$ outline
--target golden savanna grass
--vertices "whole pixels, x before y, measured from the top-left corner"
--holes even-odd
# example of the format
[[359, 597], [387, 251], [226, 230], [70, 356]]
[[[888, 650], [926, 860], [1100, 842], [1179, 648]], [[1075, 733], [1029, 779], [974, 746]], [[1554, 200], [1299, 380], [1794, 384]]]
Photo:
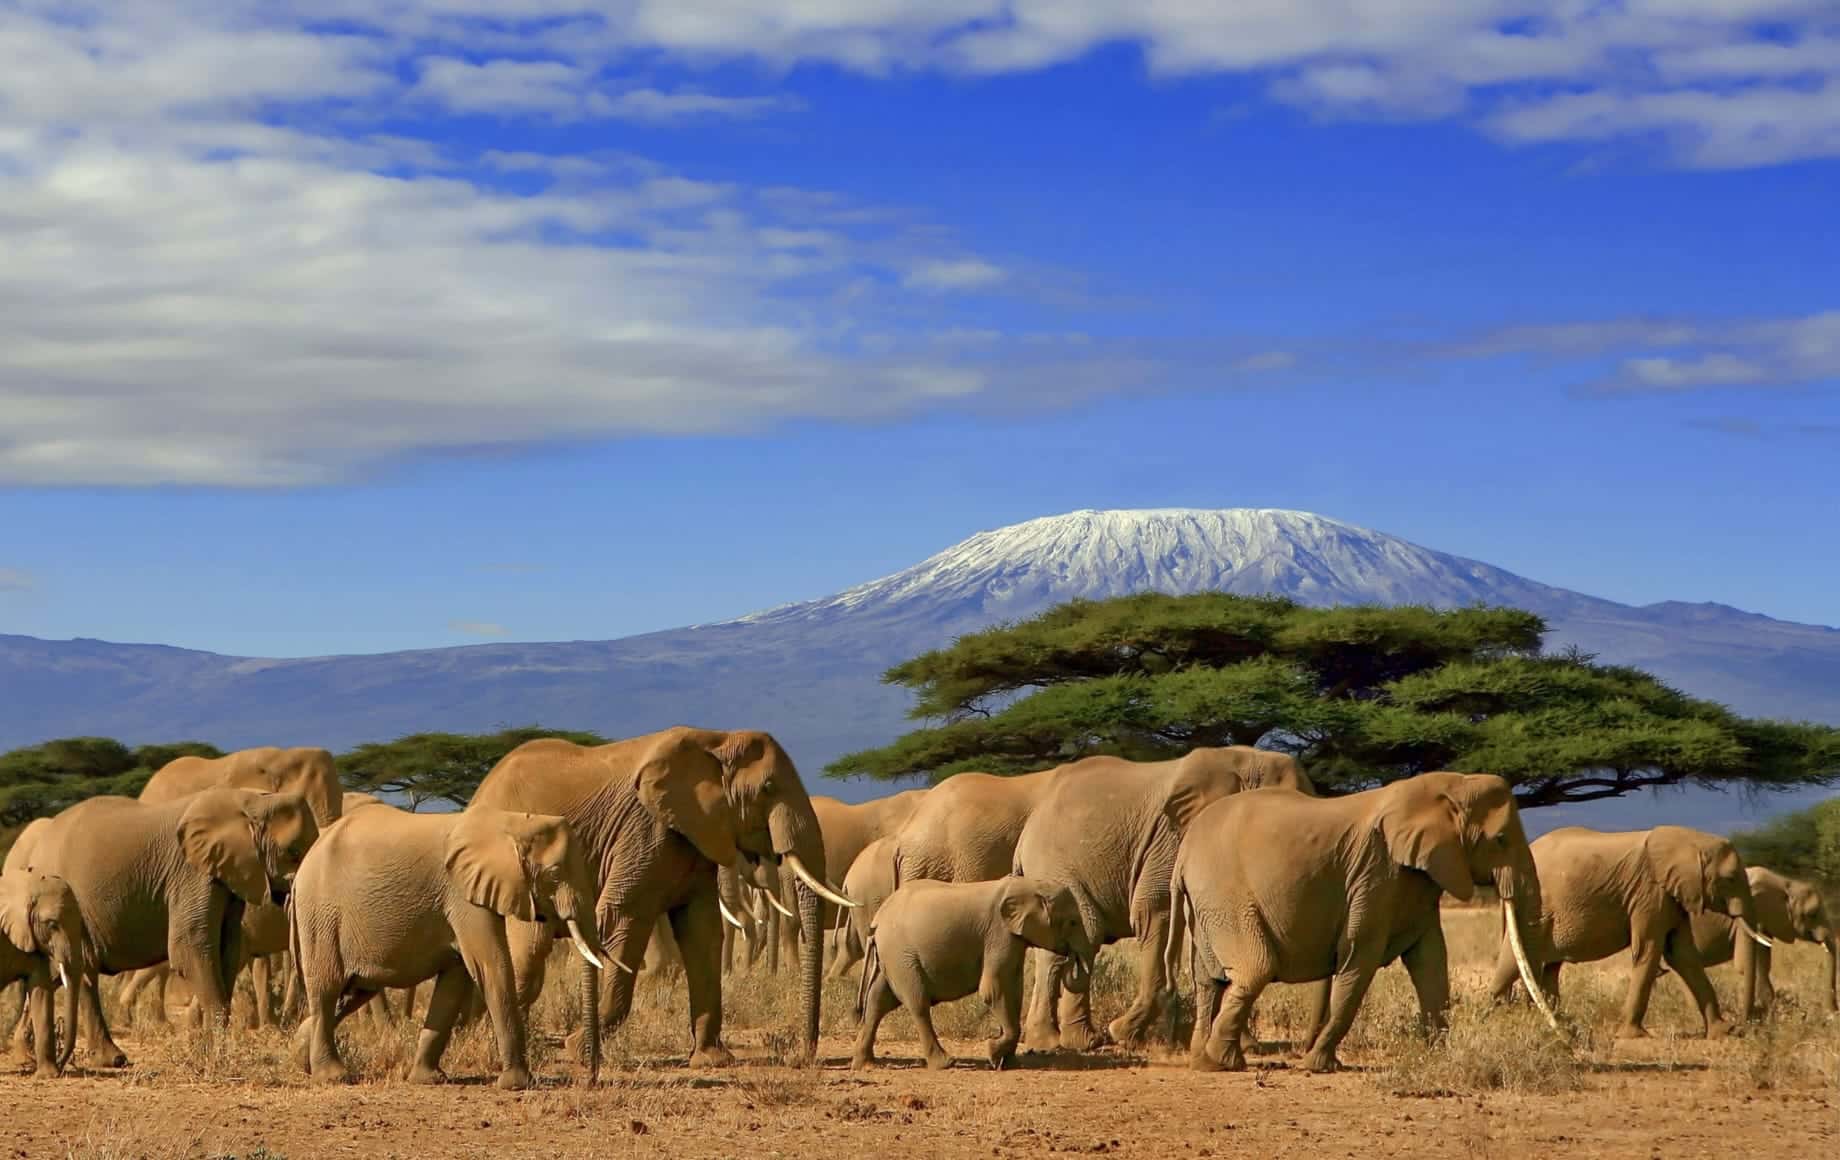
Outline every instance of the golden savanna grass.
[[[133, 1064], [123, 1072], [44, 1083], [16, 1077], [12, 1094], [75, 1110], [41, 1129], [20, 1128], [18, 1152], [83, 1157], [293, 1157], [323, 1154], [321, 1131], [357, 1140], [351, 1155], [722, 1155], [751, 1142], [792, 1155], [795, 1141], [848, 1141], [865, 1152], [925, 1146], [943, 1155], [1148, 1148], [1226, 1155], [1219, 1143], [1284, 1149], [1322, 1144], [1318, 1116], [1353, 1133], [1334, 1143], [1357, 1155], [1427, 1154], [1404, 1146], [1414, 1125], [1438, 1117], [1463, 1123], [1428, 1154], [1470, 1155], [1511, 1128], [1526, 1147], [1559, 1147], [1574, 1155], [1621, 1154], [1633, 1121], [1696, 1139], [1692, 1107], [1725, 1106], [1739, 1122], [1764, 1100], [1791, 1117], [1832, 1117], [1832, 1128], [1806, 1127], [1818, 1143], [1840, 1132], [1840, 1023], [1821, 1008], [1825, 952], [1802, 944], [1777, 950], [1775, 1017], [1718, 1043], [1701, 1040], [1684, 986], [1670, 974], [1658, 981], [1647, 1024], [1653, 1038], [1634, 1044], [1611, 1039], [1626, 984], [1627, 956], [1565, 969], [1562, 1013], [1570, 1038], [1560, 1041], [1526, 1003], [1494, 1008], [1485, 995], [1496, 952], [1496, 912], [1455, 907], [1445, 912], [1455, 1002], [1447, 1035], [1430, 1042], [1418, 1033], [1412, 988], [1399, 966], [1381, 972], [1341, 1053], [1350, 1075], [1305, 1077], [1288, 1052], [1307, 1020], [1301, 988], [1274, 986], [1263, 997], [1254, 1027], [1262, 1044], [1245, 1076], [1198, 1075], [1185, 1070], [1188, 996], [1175, 1005], [1181, 1045], [1020, 1058], [1018, 1072], [988, 1073], [981, 1044], [996, 1024], [976, 997], [935, 1009], [935, 1024], [961, 1063], [943, 1075], [917, 1069], [917, 1032], [905, 1011], [885, 1020], [877, 1049], [890, 1066], [868, 1074], [846, 1071], [856, 978], [827, 981], [819, 1067], [795, 1067], [796, 975], [740, 971], [725, 980], [725, 1040], [741, 1059], [733, 1070], [688, 1071], [689, 1027], [682, 979], [641, 976], [629, 1021], [606, 1042], [601, 1086], [583, 1088], [562, 1044], [577, 1018], [576, 959], [557, 953], [533, 1017], [531, 1063], [543, 1086], [509, 1096], [488, 1087], [498, 1071], [491, 1031], [482, 1021], [457, 1032], [444, 1064], [455, 1085], [438, 1094], [403, 1083], [420, 1022], [349, 1019], [340, 1046], [358, 1081], [346, 1089], [313, 1088], [291, 1061], [290, 1034], [244, 1026], [251, 1003], [245, 979], [229, 1031], [161, 1026], [148, 999], [130, 1023], [110, 1007]], [[1094, 979], [1095, 1018], [1102, 1025], [1126, 1007], [1133, 989], [1133, 946], [1108, 948]], [[1734, 968], [1712, 972], [1728, 1013], [1739, 1009]], [[177, 1101], [210, 1109], [210, 1115], [152, 1113]], [[286, 1132], [270, 1127], [268, 1108], [289, 1108]], [[1260, 1118], [1261, 1107], [1287, 1108], [1282, 1120]], [[1761, 1137], [1750, 1150], [1769, 1156], [1771, 1137]]]

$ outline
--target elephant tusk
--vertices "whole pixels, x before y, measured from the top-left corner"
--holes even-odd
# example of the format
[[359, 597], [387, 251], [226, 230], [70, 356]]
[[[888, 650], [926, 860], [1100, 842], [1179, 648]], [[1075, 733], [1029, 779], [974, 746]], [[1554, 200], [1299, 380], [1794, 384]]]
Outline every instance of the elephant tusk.
[[783, 856], [784, 862], [807, 888], [824, 900], [838, 906], [854, 908], [860, 904], [828, 888], [807, 869], [797, 855], [789, 853]]
[[1771, 948], [1775, 945], [1771, 939], [1753, 928], [1741, 918], [1734, 921], [1741, 931], [1760, 946], [1766, 948]]
[[737, 930], [745, 930], [744, 926], [722, 900], [718, 899], [718, 906], [722, 919]]
[[1546, 1019], [1555, 1032], [1560, 1031], [1559, 1023], [1538, 982], [1524, 947], [1513, 905], [1509, 899], [1503, 898], [1501, 902], [1504, 920], [1512, 950], [1524, 984], [1527, 988], [1532, 1001]]
[[64, 987], [69, 988], [70, 984], [67, 968], [61, 961], [58, 965], [58, 971], [61, 982]]
[[606, 964], [591, 951], [587, 942], [581, 932], [575, 919], [571, 918], [567, 920], [568, 931], [579, 953], [586, 962], [598, 969], [605, 969]]
[[795, 914], [782, 903], [771, 892], [761, 892], [763, 896], [770, 906], [787, 918], [796, 918]]

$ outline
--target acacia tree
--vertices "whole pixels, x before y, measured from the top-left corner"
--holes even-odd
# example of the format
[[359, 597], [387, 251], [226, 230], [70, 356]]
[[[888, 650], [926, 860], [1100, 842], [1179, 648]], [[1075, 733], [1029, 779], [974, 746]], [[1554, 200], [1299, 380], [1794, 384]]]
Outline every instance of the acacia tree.
[[1103, 752], [1143, 760], [1178, 756], [1200, 745], [1256, 744], [1293, 753], [1327, 793], [1351, 792], [1433, 769], [1496, 772], [1511, 781], [1524, 807], [1609, 798], [1642, 787], [1677, 783], [1791, 785], [1840, 777], [1840, 732], [1823, 726], [1746, 719], [1717, 704], [1687, 696], [1636, 668], [1602, 665], [1580, 651], [1542, 654], [1543, 619], [1526, 611], [1494, 607], [1439, 610], [1420, 606], [1309, 608], [1284, 599], [1214, 593], [1180, 597], [1152, 594], [1065, 604], [1027, 621], [975, 633], [888, 670], [882, 680], [916, 692], [910, 716], [930, 723], [887, 746], [846, 755], [827, 768], [835, 775], [938, 780], [967, 769], [1016, 774]]
[[98, 737], [76, 737], [49, 741], [0, 754], [0, 847], [9, 848], [18, 831], [35, 819], [49, 816], [90, 797], [106, 794], [136, 797], [158, 768], [177, 757], [187, 755], [215, 757], [223, 753], [208, 743], [189, 741], [132, 748], [114, 739]]
[[436, 732], [411, 734], [389, 742], [366, 744], [336, 758], [343, 782], [351, 789], [399, 795], [406, 798], [412, 811], [431, 802], [445, 802], [463, 808], [488, 772], [509, 752], [525, 742], [542, 738], [560, 738], [584, 745], [605, 744], [607, 739], [591, 732], [556, 730], [530, 726], [477, 735]]

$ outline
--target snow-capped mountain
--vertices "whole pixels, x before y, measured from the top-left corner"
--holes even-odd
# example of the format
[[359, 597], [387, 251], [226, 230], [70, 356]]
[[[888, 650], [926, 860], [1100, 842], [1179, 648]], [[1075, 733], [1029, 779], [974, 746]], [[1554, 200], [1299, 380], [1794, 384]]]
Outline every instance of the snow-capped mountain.
[[1311, 513], [1278, 509], [1156, 509], [1115, 511], [1083, 510], [982, 532], [907, 569], [820, 600], [788, 605], [748, 616], [735, 623], [776, 624], [828, 622], [860, 615], [965, 614], [996, 620], [1025, 616], [1072, 598], [1098, 599], [1147, 591], [1184, 594], [1207, 591], [1284, 595], [1305, 604], [1422, 603], [1447, 607], [1482, 602], [1549, 607], [1607, 603], [1534, 582], [1480, 562], [1430, 550], [1400, 539]]
[[[1311, 604], [1419, 602], [1448, 607], [1483, 602], [1525, 607], [1549, 618], [1551, 647], [1574, 643], [1611, 661], [1643, 666], [1687, 690], [1756, 715], [1840, 721], [1840, 630], [1784, 622], [1719, 605], [1670, 602], [1637, 608], [1545, 585], [1489, 565], [1317, 515], [1270, 509], [1078, 511], [979, 533], [907, 569], [833, 595], [731, 620], [610, 641], [494, 644], [388, 654], [300, 659], [237, 658], [167, 647], [0, 636], [0, 749], [57, 736], [100, 733], [132, 742], [201, 738], [223, 745], [318, 744], [336, 748], [421, 730], [473, 731], [534, 722], [628, 736], [680, 722], [767, 727], [786, 743], [812, 782], [823, 765], [845, 751], [885, 743], [907, 728], [907, 694], [877, 681], [885, 667], [976, 629], [1026, 616], [1073, 597], [1099, 598], [1142, 591], [1277, 593]], [[1668, 815], [1687, 824], [1731, 824], [1750, 806], [1717, 794]], [[1639, 822], [1643, 799], [1539, 813]], [[831, 784], [824, 790], [860, 799], [880, 787]]]

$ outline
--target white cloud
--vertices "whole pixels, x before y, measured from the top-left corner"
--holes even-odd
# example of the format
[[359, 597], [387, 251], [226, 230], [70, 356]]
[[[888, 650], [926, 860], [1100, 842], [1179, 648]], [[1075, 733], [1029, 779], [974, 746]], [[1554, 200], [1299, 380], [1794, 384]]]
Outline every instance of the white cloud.
[[503, 625], [491, 622], [472, 620], [453, 620], [448, 623], [448, 631], [464, 635], [496, 638], [508, 635], [508, 629]]
[[0, 593], [13, 592], [25, 592], [34, 590], [37, 586], [36, 578], [30, 573], [22, 569], [7, 567], [0, 567]]
[[1001, 268], [981, 259], [954, 259], [950, 260], [929, 260], [909, 271], [903, 278], [903, 285], [923, 290], [941, 292], [983, 290], [1005, 281], [1006, 273]]

